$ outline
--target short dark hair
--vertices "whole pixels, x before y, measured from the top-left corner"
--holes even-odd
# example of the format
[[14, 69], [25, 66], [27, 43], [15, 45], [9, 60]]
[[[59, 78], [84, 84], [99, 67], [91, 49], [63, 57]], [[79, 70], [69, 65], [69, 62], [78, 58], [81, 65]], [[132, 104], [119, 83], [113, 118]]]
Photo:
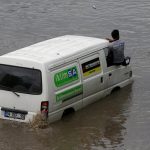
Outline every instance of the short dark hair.
[[116, 29], [112, 31], [111, 34], [112, 38], [116, 40], [119, 40], [120, 36], [119, 35], [119, 30]]

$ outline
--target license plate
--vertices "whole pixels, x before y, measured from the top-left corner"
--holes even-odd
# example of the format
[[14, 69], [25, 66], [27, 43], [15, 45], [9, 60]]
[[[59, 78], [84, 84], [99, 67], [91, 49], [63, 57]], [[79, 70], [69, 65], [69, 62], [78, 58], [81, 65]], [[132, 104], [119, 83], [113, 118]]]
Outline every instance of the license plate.
[[25, 120], [25, 114], [15, 112], [5, 111], [4, 112], [4, 116], [8, 118], [18, 119]]

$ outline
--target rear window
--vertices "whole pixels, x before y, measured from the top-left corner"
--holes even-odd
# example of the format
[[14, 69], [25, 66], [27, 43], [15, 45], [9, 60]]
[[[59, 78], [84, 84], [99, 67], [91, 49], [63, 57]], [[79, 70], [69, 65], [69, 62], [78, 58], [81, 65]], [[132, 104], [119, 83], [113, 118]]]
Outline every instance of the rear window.
[[29, 94], [37, 95], [42, 93], [42, 85], [41, 72], [40, 70], [27, 68], [11, 66], [7, 65], [0, 65], [0, 89], [5, 90], [17, 92]]

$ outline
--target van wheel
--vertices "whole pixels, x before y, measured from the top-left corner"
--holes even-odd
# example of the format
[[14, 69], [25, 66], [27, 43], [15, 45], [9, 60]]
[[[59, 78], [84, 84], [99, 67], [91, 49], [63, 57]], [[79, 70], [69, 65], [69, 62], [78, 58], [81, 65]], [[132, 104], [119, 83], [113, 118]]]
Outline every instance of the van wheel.
[[120, 90], [120, 89], [119, 85], [118, 87], [113, 88], [111, 92], [112, 93], [116, 92], [116, 91]]
[[73, 114], [75, 111], [73, 108], [69, 108], [65, 109], [63, 113], [62, 118], [69, 115]]

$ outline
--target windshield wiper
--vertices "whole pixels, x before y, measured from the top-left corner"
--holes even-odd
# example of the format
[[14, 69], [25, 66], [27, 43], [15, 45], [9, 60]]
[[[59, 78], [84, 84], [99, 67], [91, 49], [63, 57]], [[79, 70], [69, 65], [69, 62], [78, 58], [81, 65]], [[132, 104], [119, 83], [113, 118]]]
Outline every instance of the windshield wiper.
[[20, 95], [14, 91], [10, 91], [12, 92], [18, 97], [20, 97]]
[[20, 97], [20, 95], [16, 92], [11, 89], [11, 88], [6, 86], [0, 85], [0, 89], [9, 91], [13, 93], [18, 97]]

